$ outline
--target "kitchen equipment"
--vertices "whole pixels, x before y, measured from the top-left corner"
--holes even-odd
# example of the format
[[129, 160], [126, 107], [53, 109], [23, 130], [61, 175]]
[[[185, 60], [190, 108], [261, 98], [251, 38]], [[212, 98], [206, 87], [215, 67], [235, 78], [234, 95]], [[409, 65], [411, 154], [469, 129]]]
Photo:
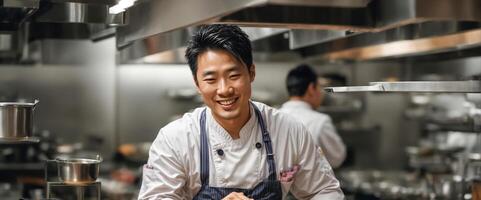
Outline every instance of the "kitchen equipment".
[[37, 142], [40, 140], [36, 137], [32, 137], [33, 127], [33, 116], [35, 108], [39, 101], [40, 100], [35, 100], [34, 103], [10, 102], [0, 102], [0, 143], [12, 143], [33, 142]]
[[150, 147], [153, 144], [150, 142], [144, 142], [142, 143], [134, 143], [124, 144], [120, 145], [117, 149], [117, 152], [121, 155], [128, 161], [130, 161], [136, 163], [141, 163], [142, 165], [147, 161], [149, 153]]
[[[471, 179], [471, 190], [472, 200], [481, 200], [481, 153], [473, 152], [471, 152], [468, 156], [468, 161], [466, 164], [464, 171], [464, 180], [468, 179], [468, 170], [470, 167], [473, 171], [473, 176]], [[478, 141], [476, 145], [481, 145]], [[480, 139], [481, 138], [478, 134], [478, 140]], [[477, 149], [474, 151], [479, 151], [479, 149], [474, 148]]]
[[423, 179], [419, 179], [416, 174], [402, 171], [391, 171], [369, 170], [349, 170], [345, 171], [341, 171], [338, 178], [341, 183], [341, 185], [346, 192], [359, 193], [372, 195], [380, 199], [427, 199], [429, 192], [427, 185]]
[[467, 81], [410, 81], [388, 82], [370, 82], [369, 86], [358, 86], [336, 87], [326, 87], [324, 90], [327, 92], [427, 92], [432, 93], [436, 92], [453, 93], [481, 93], [481, 86], [480, 81], [474, 80], [469, 80]]
[[[463, 175], [463, 189], [466, 184], [470, 184], [471, 188], [471, 190], [472, 200], [481, 200], [481, 153], [478, 153], [480, 147], [476, 146], [474, 149], [474, 152], [469, 153], [467, 157], [467, 161], [464, 166]], [[476, 145], [481, 145], [478, 140]], [[479, 141], [481, 138], [478, 134], [478, 139]], [[464, 190], [463, 192], [463, 193], [467, 190]]]
[[[46, 191], [46, 198], [74, 199], [81, 200], [90, 199], [101, 200], [101, 183], [97, 179], [99, 172], [99, 165], [102, 161], [102, 159], [98, 154], [95, 158], [77, 157], [70, 157], [66, 156], [62, 157], [58, 157], [54, 160], [47, 160], [45, 167]], [[57, 177], [53, 178], [49, 176], [49, 167], [54, 165], [57, 167], [51, 167], [57, 170]]]
[[450, 174], [427, 174], [425, 178], [427, 180], [428, 186], [430, 190], [431, 196], [435, 197], [435, 199], [445, 200], [462, 199], [464, 187], [462, 176]]
[[405, 150], [408, 156], [409, 160], [409, 165], [410, 167], [419, 171], [424, 171], [430, 173], [451, 173], [454, 169], [453, 165], [457, 163], [457, 159], [456, 156], [464, 151], [465, 147], [449, 146], [438, 145], [436, 146], [408, 146]]
[[46, 190], [46, 199], [57, 199], [68, 200], [72, 199], [79, 200], [101, 200], [101, 183], [98, 181], [95, 182], [86, 184], [80, 184], [74, 185], [61, 182], [47, 182]]
[[79, 158], [57, 158], [56, 160], [58, 167], [58, 174], [60, 181], [64, 182], [68, 184], [78, 184], [95, 182], [98, 176], [99, 172], [99, 163], [103, 161], [98, 155], [97, 159]]

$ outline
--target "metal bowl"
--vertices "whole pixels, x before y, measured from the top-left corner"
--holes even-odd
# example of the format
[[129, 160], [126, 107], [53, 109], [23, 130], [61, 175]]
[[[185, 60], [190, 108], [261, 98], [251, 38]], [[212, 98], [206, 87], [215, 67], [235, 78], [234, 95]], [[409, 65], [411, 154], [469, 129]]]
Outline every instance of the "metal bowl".
[[68, 184], [83, 184], [95, 182], [98, 176], [99, 172], [99, 165], [102, 160], [99, 156], [98, 159], [76, 158], [65, 158], [67, 159], [57, 158], [56, 160], [58, 167], [58, 176], [61, 181]]

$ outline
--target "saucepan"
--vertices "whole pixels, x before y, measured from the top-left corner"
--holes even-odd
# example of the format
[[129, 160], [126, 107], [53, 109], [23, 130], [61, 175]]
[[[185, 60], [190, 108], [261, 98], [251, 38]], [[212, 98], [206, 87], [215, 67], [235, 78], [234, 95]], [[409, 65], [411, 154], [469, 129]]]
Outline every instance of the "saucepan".
[[102, 159], [98, 154], [95, 159], [87, 158], [56, 158], [55, 161], [57, 162], [58, 170], [58, 176], [61, 181], [68, 184], [82, 184], [95, 182], [99, 174], [99, 165], [102, 161]]
[[32, 136], [33, 122], [33, 116], [35, 108], [39, 101], [35, 99], [34, 103], [10, 102], [0, 102], [0, 142], [13, 142], [35, 140]]

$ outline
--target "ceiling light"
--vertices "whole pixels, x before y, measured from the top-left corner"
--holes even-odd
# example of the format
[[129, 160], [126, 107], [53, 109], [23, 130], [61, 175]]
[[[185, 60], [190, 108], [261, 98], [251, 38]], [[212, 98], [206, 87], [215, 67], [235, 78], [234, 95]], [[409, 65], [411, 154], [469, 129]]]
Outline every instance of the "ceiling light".
[[117, 4], [109, 8], [109, 13], [112, 14], [118, 14], [125, 11], [128, 8], [134, 5], [137, 0], [120, 0]]

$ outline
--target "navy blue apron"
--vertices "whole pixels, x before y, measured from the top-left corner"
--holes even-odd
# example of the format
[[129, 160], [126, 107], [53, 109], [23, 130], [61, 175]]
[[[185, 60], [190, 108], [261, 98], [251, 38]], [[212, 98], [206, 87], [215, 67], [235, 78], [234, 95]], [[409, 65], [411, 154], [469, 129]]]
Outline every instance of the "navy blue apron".
[[251, 189], [228, 188], [212, 187], [209, 186], [209, 150], [206, 127], [205, 128], [206, 114], [206, 109], [201, 114], [200, 122], [201, 140], [200, 152], [201, 158], [201, 174], [200, 172], [202, 186], [200, 190], [193, 199], [195, 200], [214, 199], [221, 199], [233, 192], [242, 192], [246, 196], [258, 200], [274, 200], [282, 199], [282, 191], [280, 182], [277, 180], [275, 164], [270, 137], [261, 114], [257, 107], [253, 104], [252, 104], [262, 131], [262, 138], [267, 154], [267, 162], [269, 170], [269, 174], [267, 178]]

